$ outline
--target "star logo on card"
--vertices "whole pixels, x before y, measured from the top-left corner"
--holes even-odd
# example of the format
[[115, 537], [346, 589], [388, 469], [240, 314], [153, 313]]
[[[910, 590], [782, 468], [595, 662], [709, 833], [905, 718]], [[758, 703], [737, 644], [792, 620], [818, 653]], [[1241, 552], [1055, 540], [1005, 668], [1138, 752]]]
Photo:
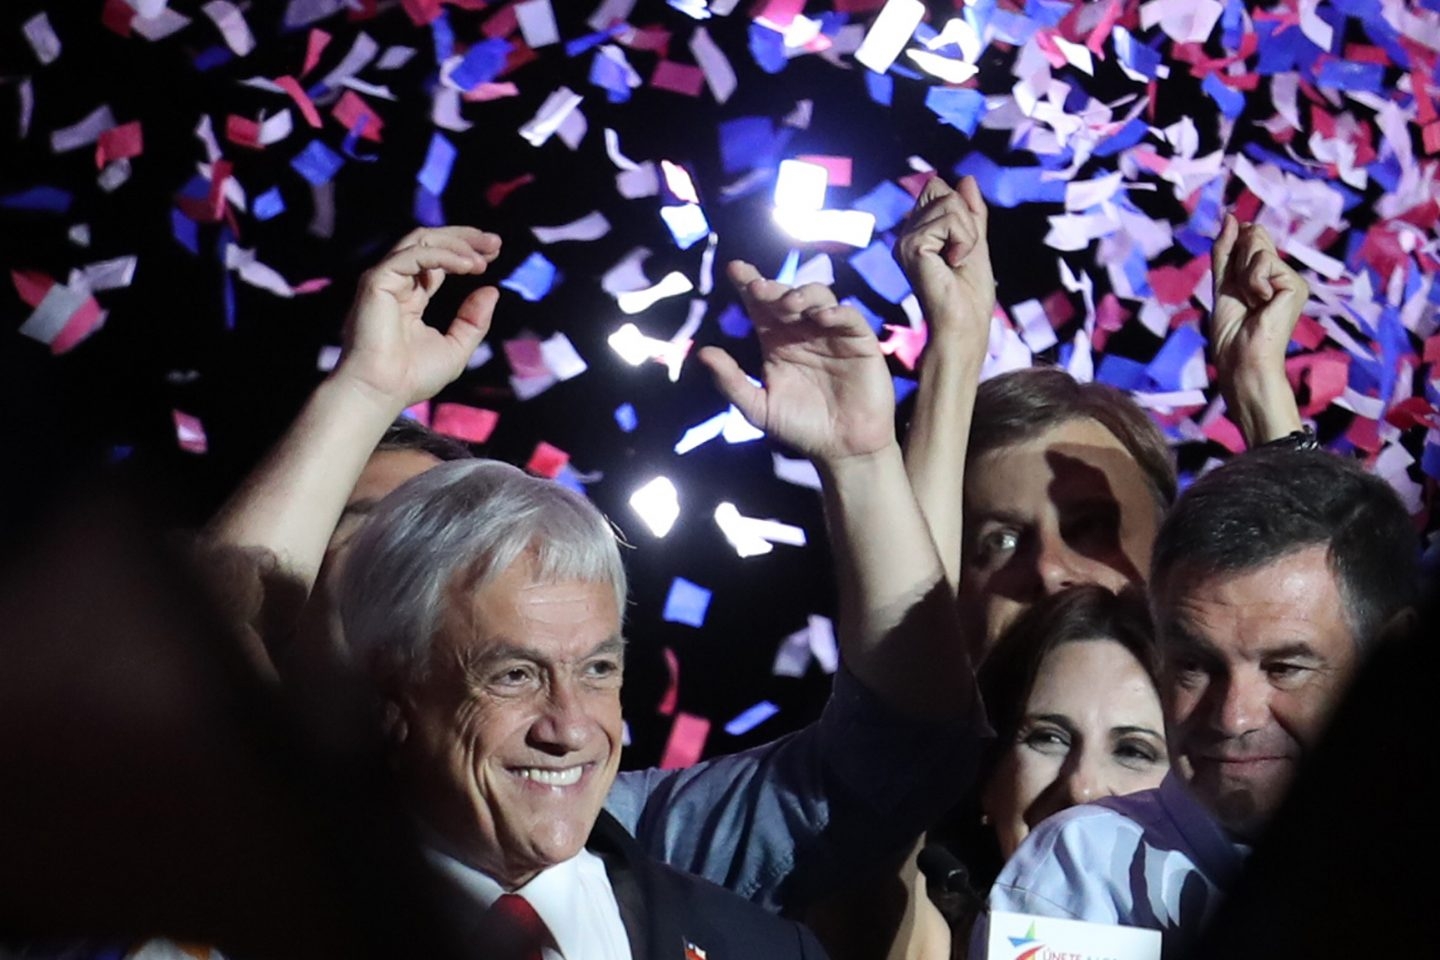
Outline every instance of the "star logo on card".
[[1029, 960], [1044, 949], [1044, 944], [1037, 941], [1035, 923], [1032, 921], [1023, 937], [1009, 937], [1011, 945], [1017, 948], [1023, 948], [1013, 960]]

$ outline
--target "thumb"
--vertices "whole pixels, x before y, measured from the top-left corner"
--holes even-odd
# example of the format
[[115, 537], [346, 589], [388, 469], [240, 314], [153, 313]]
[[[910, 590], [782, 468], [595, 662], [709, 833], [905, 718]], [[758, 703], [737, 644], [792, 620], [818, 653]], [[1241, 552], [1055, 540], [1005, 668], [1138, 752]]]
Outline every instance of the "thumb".
[[709, 369], [716, 387], [723, 396], [738, 409], [753, 426], [764, 429], [767, 401], [765, 390], [753, 384], [730, 354], [720, 347], [709, 346], [702, 349], [698, 355], [701, 363]]
[[471, 293], [461, 304], [446, 333], [447, 339], [455, 343], [458, 350], [464, 350], [466, 359], [477, 349], [490, 328], [494, 311], [499, 299], [499, 289], [487, 285]]

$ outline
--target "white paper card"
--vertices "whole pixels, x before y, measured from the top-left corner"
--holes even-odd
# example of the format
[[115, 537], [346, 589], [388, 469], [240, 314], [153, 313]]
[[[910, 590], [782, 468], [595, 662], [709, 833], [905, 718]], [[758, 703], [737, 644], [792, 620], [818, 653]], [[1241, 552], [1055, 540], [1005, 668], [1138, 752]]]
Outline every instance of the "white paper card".
[[1022, 956], [1030, 957], [1101, 958], [1105, 960], [1161, 960], [1161, 933], [1155, 930], [994, 911], [990, 915], [987, 955], [990, 960], [1015, 960]]

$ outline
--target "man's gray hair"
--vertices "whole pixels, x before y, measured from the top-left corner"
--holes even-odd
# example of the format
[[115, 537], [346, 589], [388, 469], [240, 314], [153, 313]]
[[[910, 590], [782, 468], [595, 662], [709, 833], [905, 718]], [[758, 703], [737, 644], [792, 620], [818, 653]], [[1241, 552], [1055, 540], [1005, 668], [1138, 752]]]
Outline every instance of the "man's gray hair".
[[409, 480], [382, 500], [353, 540], [339, 587], [339, 610], [346, 643], [359, 662], [370, 666], [378, 659], [417, 678], [426, 670], [430, 643], [443, 618], [448, 589], [459, 577], [475, 589], [491, 581], [527, 554], [532, 557], [539, 582], [572, 580], [613, 585], [618, 611], [624, 611], [626, 580], [614, 530], [592, 502], [555, 482], [533, 477], [510, 465], [493, 460], [469, 459], [442, 463]]

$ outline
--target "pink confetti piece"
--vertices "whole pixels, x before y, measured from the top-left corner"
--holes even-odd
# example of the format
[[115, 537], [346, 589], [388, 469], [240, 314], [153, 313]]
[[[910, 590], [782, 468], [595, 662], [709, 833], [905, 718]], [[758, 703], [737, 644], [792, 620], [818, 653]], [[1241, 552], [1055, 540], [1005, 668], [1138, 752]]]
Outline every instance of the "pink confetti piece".
[[534, 182], [536, 176], [527, 173], [511, 180], [489, 184], [485, 190], [485, 200], [492, 207], [499, 207], [516, 189]]
[[172, 411], [172, 417], [176, 433], [177, 443], [182, 450], [190, 453], [204, 455], [208, 450], [208, 442], [202, 422], [196, 417], [177, 409]]
[[332, 110], [332, 116], [347, 130], [352, 130], [363, 120], [365, 125], [359, 129], [359, 137], [377, 143], [381, 141], [381, 132], [384, 122], [376, 112], [357, 94], [351, 90], [346, 90]]
[[650, 83], [652, 87], [682, 94], [698, 98], [704, 86], [704, 73], [700, 68], [662, 59], [656, 66], [651, 76]]
[[513, 374], [518, 377], [534, 377], [548, 375], [549, 371], [544, 359], [540, 339], [533, 337], [520, 337], [502, 342], [502, 347]]
[[708, 719], [683, 712], [678, 712], [675, 717], [660, 763], [660, 769], [683, 769], [693, 765], [701, 758], [711, 725]]
[[323, 52], [332, 39], [330, 34], [317, 28], [312, 28], [307, 38], [307, 49], [300, 75], [302, 77], [311, 72], [318, 63]]
[[907, 370], [914, 370], [919, 358], [923, 351], [927, 336], [926, 330], [903, 326], [887, 324], [883, 326], [888, 336], [880, 344], [883, 353], [894, 356]]
[[428, 401], [422, 401], [407, 408], [403, 411], [403, 415], [423, 425], [427, 426], [431, 426], [431, 403]]
[[105, 318], [105, 314], [96, 300], [92, 297], [87, 297], [85, 301], [66, 323], [58, 335], [50, 344], [52, 354], [59, 355], [69, 352], [99, 329]]
[[844, 187], [852, 185], [852, 174], [853, 160], [849, 157], [818, 155], [800, 155], [796, 159], [803, 162], [817, 165], [823, 167], [827, 172], [827, 185]]
[[259, 123], [237, 115], [231, 114], [226, 118], [225, 136], [228, 141], [242, 147], [254, 150], [260, 150], [264, 147], [260, 139], [261, 128]]
[[472, 443], [482, 444], [488, 441], [498, 423], [499, 413], [490, 410], [457, 403], [440, 403], [435, 406], [432, 427], [437, 432]]
[[509, 36], [518, 30], [519, 20], [514, 4], [506, 4], [500, 8], [483, 23], [481, 31], [484, 36], [491, 39]]
[[677, 709], [680, 677], [680, 666], [678, 658], [673, 649], [666, 647], [661, 651], [666, 664], [668, 677], [667, 686], [665, 691], [656, 707], [657, 712], [664, 716], [672, 716]]
[[220, 160], [215, 163], [212, 169], [211, 187], [207, 198], [203, 200], [187, 197], [177, 197], [177, 205], [186, 216], [198, 223], [217, 223], [226, 214], [225, 181], [230, 177], [231, 165], [228, 161]]
[[318, 129], [323, 125], [319, 114], [310, 98], [301, 87], [297, 80], [289, 75], [275, 78], [274, 83], [285, 91], [296, 104], [302, 115], [311, 126]]
[[401, 5], [415, 26], [420, 27], [429, 26], [442, 12], [441, 0], [401, 0]]
[[132, 23], [136, 16], [135, 9], [123, 0], [105, 0], [101, 20], [103, 26], [122, 37], [129, 38], [131, 35]]
[[1205, 437], [1218, 443], [1232, 453], [1239, 453], [1244, 451], [1245, 447], [1244, 439], [1238, 427], [1228, 418], [1222, 416], [1215, 418], [1203, 426], [1202, 432]]
[[1202, 279], [1208, 274], [1210, 267], [1208, 254], [1194, 259], [1181, 267], [1160, 266], [1149, 271], [1148, 278], [1157, 300], [1162, 304], [1175, 306], [1187, 303]]
[[1365, 452], [1371, 458], [1379, 452], [1382, 445], [1382, 441], [1379, 435], [1379, 421], [1362, 416], [1357, 416], [1346, 432], [1345, 436], [1355, 447]]
[[20, 270], [16, 269], [11, 271], [12, 282], [20, 298], [32, 309], [38, 307], [56, 281], [47, 275], [36, 271]]
[[1397, 402], [1386, 414], [1385, 420], [1392, 425], [1403, 430], [1420, 427], [1428, 429], [1440, 429], [1440, 416], [1434, 406], [1424, 397], [1412, 396]]
[[566, 452], [542, 440], [537, 446], [526, 464], [525, 469], [539, 476], [553, 480], [569, 462], [571, 456]]
[[1350, 356], [1342, 351], [1334, 350], [1288, 358], [1286, 362], [1286, 374], [1294, 390], [1299, 391], [1303, 385], [1308, 389], [1309, 399], [1300, 410], [1303, 416], [1312, 417], [1319, 413], [1344, 394], [1348, 381]]
[[140, 121], [133, 121], [102, 132], [97, 140], [96, 157], [96, 168], [101, 169], [115, 161], [140, 156], [143, 152], [143, 136]]

